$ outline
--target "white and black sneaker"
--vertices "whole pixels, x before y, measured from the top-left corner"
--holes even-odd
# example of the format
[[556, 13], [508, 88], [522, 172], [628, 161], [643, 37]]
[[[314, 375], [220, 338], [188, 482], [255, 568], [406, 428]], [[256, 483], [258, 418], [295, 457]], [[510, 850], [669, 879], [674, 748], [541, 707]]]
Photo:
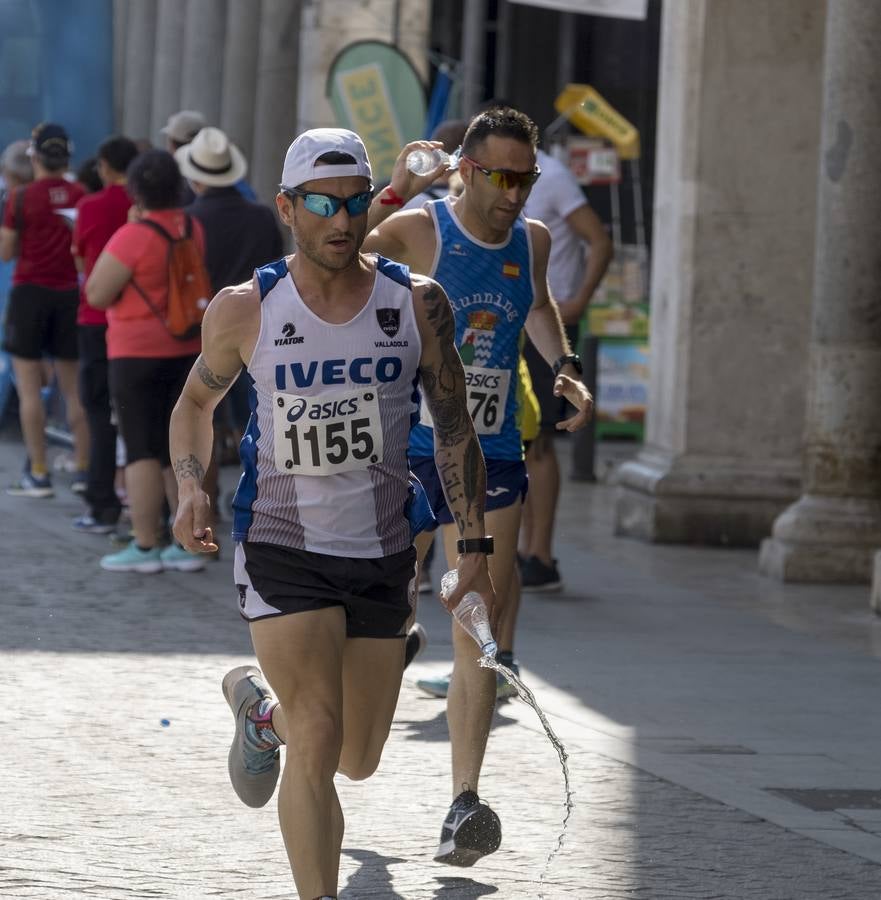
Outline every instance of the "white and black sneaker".
[[471, 867], [482, 857], [496, 851], [501, 844], [501, 825], [497, 815], [486, 803], [480, 800], [476, 792], [466, 789], [455, 798], [443, 824], [439, 847], [433, 859], [438, 862], [461, 867]]

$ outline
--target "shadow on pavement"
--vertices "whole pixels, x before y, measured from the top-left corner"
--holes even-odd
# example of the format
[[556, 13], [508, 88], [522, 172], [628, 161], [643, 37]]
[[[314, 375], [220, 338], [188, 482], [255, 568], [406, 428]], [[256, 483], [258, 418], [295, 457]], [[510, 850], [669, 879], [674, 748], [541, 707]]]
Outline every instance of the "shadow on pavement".
[[454, 896], [459, 900], [469, 900], [498, 893], [498, 888], [493, 885], [484, 884], [468, 878], [456, 877], [442, 877], [436, 879], [440, 885], [433, 896], [438, 897]]
[[[405, 896], [394, 891], [392, 887], [392, 877], [388, 866], [405, 862], [404, 858], [388, 857], [368, 850], [343, 848], [341, 853], [358, 862], [360, 866], [348, 879], [345, 889], [341, 891], [341, 898], [350, 897], [354, 900], [361, 897], [372, 896], [387, 898], [387, 900], [406, 900]], [[475, 894], [466, 896], [481, 896]]]

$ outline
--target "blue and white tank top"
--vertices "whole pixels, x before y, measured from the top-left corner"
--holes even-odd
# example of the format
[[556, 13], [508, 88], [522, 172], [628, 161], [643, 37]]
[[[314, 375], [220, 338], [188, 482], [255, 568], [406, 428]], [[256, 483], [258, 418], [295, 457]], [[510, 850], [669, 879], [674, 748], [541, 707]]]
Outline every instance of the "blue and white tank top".
[[[456, 217], [450, 197], [426, 204], [434, 219], [436, 234], [436, 253], [430, 275], [441, 284], [449, 298], [456, 320], [456, 342], [465, 368], [469, 407], [484, 455], [487, 459], [520, 460], [523, 456], [522, 443], [517, 421], [518, 363], [522, 330], [534, 297], [531, 235], [525, 218], [521, 215], [515, 220], [507, 240], [500, 244], [488, 244], [472, 236]], [[419, 424], [412, 432], [409, 447], [411, 456], [428, 456], [434, 453], [430, 415], [423, 400]]]
[[256, 270], [261, 294], [261, 321], [257, 341], [249, 364], [251, 417], [241, 444], [243, 471], [234, 500], [234, 538], [238, 541], [264, 542], [336, 556], [376, 558], [400, 552], [411, 545], [410, 511], [413, 498], [406, 453], [409, 433], [418, 413], [417, 375], [422, 346], [413, 310], [409, 270], [377, 256], [374, 288], [366, 305], [348, 323], [328, 324], [309, 309], [299, 294], [284, 259]]

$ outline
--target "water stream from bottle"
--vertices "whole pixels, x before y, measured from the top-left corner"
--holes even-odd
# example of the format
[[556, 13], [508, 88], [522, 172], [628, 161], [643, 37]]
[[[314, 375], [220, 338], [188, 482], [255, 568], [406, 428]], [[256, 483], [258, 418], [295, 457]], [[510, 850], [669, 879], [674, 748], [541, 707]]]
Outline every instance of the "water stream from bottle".
[[535, 712], [548, 738], [558, 755], [561, 765], [564, 782], [564, 813], [561, 831], [556, 843], [547, 858], [539, 880], [539, 900], [543, 897], [541, 888], [552, 861], [561, 849], [574, 804], [567, 761], [568, 755], [563, 744], [553, 730], [531, 691], [514, 672], [490, 656], [486, 655], [479, 659], [479, 665], [484, 668], [489, 668], [501, 674], [516, 690], [518, 694]]

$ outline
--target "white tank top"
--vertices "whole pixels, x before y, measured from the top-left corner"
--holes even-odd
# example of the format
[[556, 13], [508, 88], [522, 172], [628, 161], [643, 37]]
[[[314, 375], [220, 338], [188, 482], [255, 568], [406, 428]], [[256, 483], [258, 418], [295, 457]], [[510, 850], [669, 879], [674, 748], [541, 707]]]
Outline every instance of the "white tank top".
[[251, 361], [242, 377], [250, 376], [251, 417], [241, 446], [243, 471], [235, 497], [233, 537], [238, 541], [263, 542], [337, 556], [376, 558], [404, 551], [412, 542], [409, 515], [412, 495], [407, 457], [408, 432], [418, 419], [417, 377], [422, 345], [414, 315], [409, 270], [377, 256], [374, 288], [364, 308], [345, 324], [328, 324], [312, 312], [301, 299], [284, 259], [256, 270], [261, 293], [261, 326]]

